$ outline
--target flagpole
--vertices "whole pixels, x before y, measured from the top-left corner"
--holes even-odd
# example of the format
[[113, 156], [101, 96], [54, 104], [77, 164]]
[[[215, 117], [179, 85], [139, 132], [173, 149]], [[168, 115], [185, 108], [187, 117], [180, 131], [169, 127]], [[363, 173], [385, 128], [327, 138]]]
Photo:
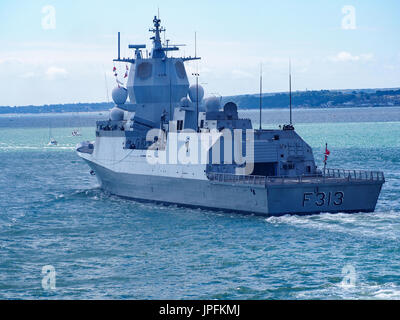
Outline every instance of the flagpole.
[[260, 93], [259, 104], [260, 102], [259, 111], [259, 129], [261, 132], [262, 128], [262, 63], [260, 63]]
[[289, 58], [289, 97], [290, 113], [290, 126], [292, 126], [292, 96], [291, 79], [291, 61]]
[[326, 147], [324, 155], [324, 178], [326, 174], [326, 170], [327, 156], [327, 149], [328, 151], [327, 147], [327, 143], [326, 142]]

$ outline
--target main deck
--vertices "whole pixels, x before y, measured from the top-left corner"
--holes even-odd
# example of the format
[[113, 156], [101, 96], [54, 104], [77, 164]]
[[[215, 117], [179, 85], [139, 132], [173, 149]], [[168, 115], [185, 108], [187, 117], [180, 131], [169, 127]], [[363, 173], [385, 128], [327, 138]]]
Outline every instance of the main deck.
[[266, 187], [267, 185], [294, 184], [316, 184], [335, 183], [356, 182], [379, 182], [384, 183], [385, 181], [384, 173], [381, 171], [348, 170], [340, 169], [333, 169], [329, 168], [320, 174], [313, 175], [285, 176], [275, 176], [269, 177], [253, 175], [239, 175], [224, 173], [208, 173], [207, 177], [210, 181], [218, 183], [238, 184], [253, 185]]

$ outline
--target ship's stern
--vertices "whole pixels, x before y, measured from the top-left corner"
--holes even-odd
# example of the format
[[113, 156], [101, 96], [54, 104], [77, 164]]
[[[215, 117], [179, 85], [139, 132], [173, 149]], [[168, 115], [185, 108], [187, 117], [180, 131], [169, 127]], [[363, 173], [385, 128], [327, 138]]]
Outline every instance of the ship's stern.
[[326, 212], [336, 213], [339, 212], [351, 213], [358, 212], [374, 212], [383, 185], [385, 180], [382, 172], [350, 171], [338, 171], [334, 174], [329, 174], [319, 177], [305, 177], [297, 179], [272, 179], [267, 183], [268, 193], [268, 210], [270, 215], [288, 214], [308, 214]]

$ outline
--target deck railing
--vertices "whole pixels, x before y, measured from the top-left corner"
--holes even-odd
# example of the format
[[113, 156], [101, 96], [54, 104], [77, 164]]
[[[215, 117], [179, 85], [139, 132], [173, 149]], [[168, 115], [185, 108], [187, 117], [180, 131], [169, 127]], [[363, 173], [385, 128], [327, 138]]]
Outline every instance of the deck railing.
[[275, 176], [269, 177], [253, 175], [238, 175], [226, 173], [215, 173], [211, 172], [207, 173], [207, 177], [211, 181], [223, 183], [244, 184], [253, 185], [259, 185], [293, 183], [311, 183], [332, 182], [355, 181], [385, 181], [384, 173], [380, 171], [345, 170], [343, 169], [325, 169], [324, 173], [312, 175], [292, 176]]
[[346, 178], [349, 180], [370, 180], [383, 181], [385, 180], [383, 171], [373, 171], [355, 170], [333, 169], [327, 168], [329, 169], [325, 169], [325, 176], [331, 178]]

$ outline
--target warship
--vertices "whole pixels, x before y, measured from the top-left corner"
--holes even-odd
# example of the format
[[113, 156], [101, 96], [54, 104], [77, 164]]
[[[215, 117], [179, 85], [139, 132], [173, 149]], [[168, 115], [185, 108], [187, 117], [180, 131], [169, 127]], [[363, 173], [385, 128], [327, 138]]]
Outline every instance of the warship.
[[296, 133], [290, 115], [290, 123], [274, 129], [262, 129], [261, 124], [261, 102], [260, 107], [260, 125], [258, 129], [253, 128], [251, 119], [239, 118], [237, 105], [231, 101], [222, 106], [221, 97], [211, 95], [204, 99], [204, 88], [198, 84], [198, 73], [193, 73], [196, 82], [190, 86], [184, 62], [201, 59], [196, 56], [176, 57], [172, 54], [180, 47], [161, 40], [161, 33], [165, 31], [156, 15], [151, 30], [152, 49], [149, 53], [144, 44], [128, 45], [134, 52], [131, 58], [120, 58], [120, 33], [118, 33], [118, 57], [113, 63], [126, 63], [126, 85], [117, 80], [117, 85], [111, 93], [115, 105], [110, 111], [109, 120], [96, 122], [96, 141], [85, 141], [76, 146], [77, 155], [89, 164], [91, 174], [96, 176], [103, 190], [111, 194], [132, 199], [193, 207], [271, 216], [289, 214], [312, 214], [324, 212], [373, 212], [385, 179], [383, 172], [326, 168], [326, 159], [329, 152], [326, 147], [325, 164], [321, 169], [316, 166], [312, 148]]

